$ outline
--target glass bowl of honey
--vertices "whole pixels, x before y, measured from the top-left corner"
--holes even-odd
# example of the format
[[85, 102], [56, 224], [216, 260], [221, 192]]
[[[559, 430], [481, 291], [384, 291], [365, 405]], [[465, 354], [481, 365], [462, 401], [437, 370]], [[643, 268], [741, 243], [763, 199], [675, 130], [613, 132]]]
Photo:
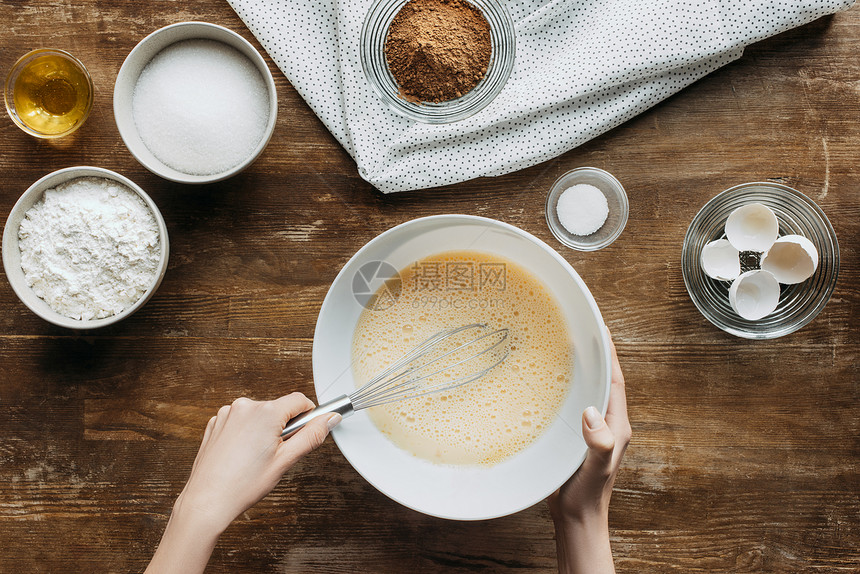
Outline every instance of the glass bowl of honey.
[[25, 54], [14, 65], [6, 78], [4, 96], [6, 108], [13, 122], [26, 133], [41, 138], [55, 138], [67, 135], [78, 129], [88, 117], [93, 105], [94, 91], [92, 80], [84, 65], [67, 51], [54, 49], [38, 49]]

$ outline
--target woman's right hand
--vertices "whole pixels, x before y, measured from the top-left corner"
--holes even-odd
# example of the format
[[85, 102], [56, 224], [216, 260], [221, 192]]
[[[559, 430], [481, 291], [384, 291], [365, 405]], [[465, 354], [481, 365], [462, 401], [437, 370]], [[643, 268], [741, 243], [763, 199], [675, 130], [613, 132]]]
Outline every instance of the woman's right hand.
[[188, 481], [177, 502], [177, 506], [188, 506], [197, 514], [207, 517], [216, 525], [224, 529], [237, 517], [269, 493], [277, 484], [285, 472], [303, 456], [322, 444], [329, 432], [342, 418], [336, 413], [314, 419], [285, 441], [279, 436], [289, 420], [314, 408], [314, 403], [301, 393], [295, 392], [271, 401], [257, 401], [242, 397], [223, 407], [209, 420]]
[[209, 420], [187, 484], [177, 499], [161, 541], [147, 569], [147, 573], [170, 574], [190, 574], [203, 572], [219, 536], [235, 518], [265, 496], [277, 485], [283, 474], [303, 456], [322, 444], [329, 432], [342, 418], [337, 413], [315, 418], [285, 441], [279, 436], [289, 420], [313, 408], [313, 402], [300, 393], [293, 393], [272, 401], [256, 401], [242, 397], [223, 407]]

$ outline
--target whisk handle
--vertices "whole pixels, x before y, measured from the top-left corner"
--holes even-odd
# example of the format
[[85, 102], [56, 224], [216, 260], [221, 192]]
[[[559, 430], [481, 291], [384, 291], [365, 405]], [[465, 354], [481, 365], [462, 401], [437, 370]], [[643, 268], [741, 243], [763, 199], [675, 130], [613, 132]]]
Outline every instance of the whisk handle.
[[337, 398], [322, 404], [313, 409], [302, 414], [290, 420], [280, 435], [283, 440], [300, 429], [313, 419], [332, 413], [337, 413], [345, 418], [352, 414], [355, 410], [352, 402], [346, 394]]

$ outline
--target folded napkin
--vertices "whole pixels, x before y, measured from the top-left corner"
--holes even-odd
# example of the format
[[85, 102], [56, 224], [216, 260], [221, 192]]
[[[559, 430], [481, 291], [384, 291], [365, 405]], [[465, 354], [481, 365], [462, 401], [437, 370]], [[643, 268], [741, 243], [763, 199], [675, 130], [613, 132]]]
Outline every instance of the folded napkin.
[[540, 163], [573, 148], [618, 125], [729, 62], [741, 56], [744, 46], [851, 6], [854, 0], [777, 1], [773, 0], [521, 0], [505, 2], [515, 22], [517, 40], [515, 68], [505, 88], [488, 107], [469, 119], [437, 127], [404, 119], [382, 104], [366, 81], [360, 64], [359, 45], [361, 25], [373, 0], [227, 0], [304, 99], [356, 161], [360, 175], [384, 193], [439, 186], [483, 176], [500, 175]]

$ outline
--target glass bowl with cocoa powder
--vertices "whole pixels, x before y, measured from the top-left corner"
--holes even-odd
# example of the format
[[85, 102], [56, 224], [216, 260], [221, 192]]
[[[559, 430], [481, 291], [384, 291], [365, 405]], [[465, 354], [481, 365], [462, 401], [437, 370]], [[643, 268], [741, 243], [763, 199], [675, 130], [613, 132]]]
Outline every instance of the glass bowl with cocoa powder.
[[377, 0], [368, 11], [361, 33], [360, 47], [362, 68], [372, 89], [389, 108], [408, 119], [431, 124], [443, 124], [465, 119], [485, 108], [502, 90], [513, 69], [516, 43], [513, 21], [504, 6], [497, 0]]

